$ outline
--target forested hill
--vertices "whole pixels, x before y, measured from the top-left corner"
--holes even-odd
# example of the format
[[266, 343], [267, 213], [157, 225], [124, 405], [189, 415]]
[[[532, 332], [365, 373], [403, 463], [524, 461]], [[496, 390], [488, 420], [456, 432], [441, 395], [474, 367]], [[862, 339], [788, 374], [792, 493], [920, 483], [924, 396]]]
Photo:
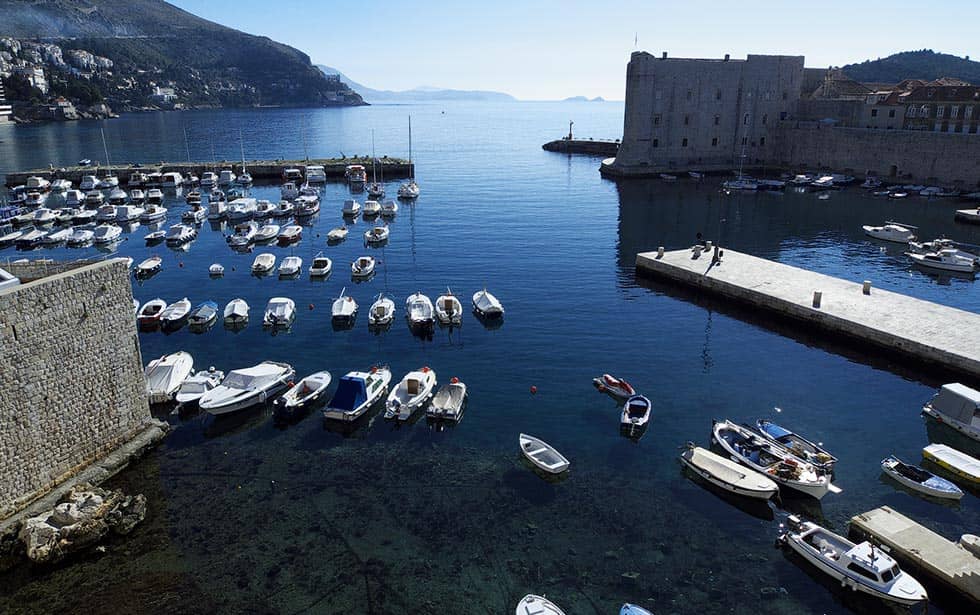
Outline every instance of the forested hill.
[[949, 54], [939, 53], [926, 49], [925, 50], [901, 52], [887, 57], [844, 66], [843, 71], [847, 76], [864, 83], [897, 83], [906, 79], [919, 79], [931, 81], [943, 77], [958, 78], [974, 84], [980, 84], [980, 62], [970, 60], [969, 55], [965, 58]]

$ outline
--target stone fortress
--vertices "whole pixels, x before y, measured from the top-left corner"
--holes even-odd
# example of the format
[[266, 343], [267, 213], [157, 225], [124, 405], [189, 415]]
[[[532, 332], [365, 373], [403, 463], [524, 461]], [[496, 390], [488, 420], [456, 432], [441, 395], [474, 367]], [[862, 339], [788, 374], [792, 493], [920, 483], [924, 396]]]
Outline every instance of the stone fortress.
[[609, 177], [639, 177], [688, 171], [727, 172], [741, 169], [830, 170], [862, 176], [870, 173], [886, 180], [952, 184], [968, 190], [980, 184], [980, 88], [957, 79], [946, 78], [931, 82], [910, 79], [897, 84], [863, 84], [846, 77], [837, 69], [805, 69], [803, 56], [749, 55], [746, 60], [669, 58], [665, 52], [660, 58], [645, 52], [633, 52], [627, 70], [623, 140], [615, 158], [604, 160], [600, 172]]

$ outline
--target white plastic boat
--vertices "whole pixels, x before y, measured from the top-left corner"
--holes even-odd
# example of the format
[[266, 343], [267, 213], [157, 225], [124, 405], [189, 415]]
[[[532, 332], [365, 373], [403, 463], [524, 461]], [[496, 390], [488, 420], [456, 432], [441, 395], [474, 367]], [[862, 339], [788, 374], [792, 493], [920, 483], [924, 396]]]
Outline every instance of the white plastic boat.
[[195, 307], [190, 313], [188, 319], [189, 327], [199, 330], [206, 329], [216, 321], [218, 312], [218, 306], [216, 302], [212, 301], [205, 301]]
[[347, 237], [349, 230], [346, 226], [342, 226], [331, 229], [327, 234], [327, 238], [329, 242], [336, 242], [343, 241]]
[[151, 205], [144, 210], [139, 217], [140, 221], [146, 223], [151, 223], [165, 219], [168, 211], [167, 208], [157, 205]]
[[464, 403], [467, 393], [467, 386], [457, 378], [453, 377], [449, 384], [443, 385], [435, 394], [427, 411], [427, 415], [436, 418], [458, 421], [461, 417]]
[[212, 366], [207, 370], [200, 371], [184, 380], [177, 392], [174, 399], [180, 404], [186, 407], [196, 404], [204, 394], [219, 385], [224, 378], [224, 372], [217, 370]]
[[382, 203], [381, 206], [381, 213], [382, 217], [388, 218], [393, 217], [397, 214], [399, 207], [396, 201], [390, 200]]
[[95, 244], [102, 245], [114, 242], [120, 239], [123, 230], [118, 226], [105, 224], [96, 227], [93, 232], [93, 240]]
[[298, 225], [289, 225], [282, 229], [278, 237], [278, 243], [281, 245], [287, 245], [299, 241], [302, 236], [302, 227]]
[[365, 278], [369, 277], [374, 273], [376, 262], [374, 258], [370, 256], [361, 256], [354, 260], [351, 265], [351, 275], [355, 278]]
[[356, 316], [358, 306], [353, 297], [344, 295], [346, 288], [344, 288], [339, 297], [332, 303], [332, 320], [340, 322], [352, 322]]
[[247, 322], [249, 317], [249, 305], [243, 298], [236, 298], [229, 302], [225, 307], [223, 313], [223, 318], [225, 323], [233, 325], [243, 324]]
[[64, 195], [66, 207], [80, 207], [84, 204], [85, 198], [85, 194], [80, 190], [68, 190]]
[[53, 245], [65, 242], [69, 239], [72, 234], [72, 229], [70, 228], [49, 232], [43, 239], [43, 243], [47, 245]]
[[146, 390], [150, 403], [163, 403], [171, 400], [183, 382], [193, 371], [193, 357], [187, 352], [179, 351], [151, 361], [144, 370], [147, 385]]
[[960, 478], [975, 485], [980, 484], [980, 460], [944, 444], [930, 444], [924, 448], [922, 452], [924, 457]]
[[515, 615], [565, 615], [564, 611], [550, 601], [543, 597], [532, 594], [528, 594], [516, 605]]
[[406, 301], [405, 308], [407, 318], [411, 327], [430, 327], [434, 322], [434, 308], [430, 299], [419, 291], [409, 296]]
[[365, 200], [362, 210], [362, 215], [366, 218], [379, 215], [381, 212], [381, 206], [379, 202], [373, 199]]
[[219, 186], [229, 186], [233, 184], [236, 179], [236, 175], [232, 170], [228, 169], [224, 169], [220, 171], [217, 182]]
[[170, 304], [163, 311], [160, 316], [161, 325], [165, 328], [178, 328], [187, 318], [192, 307], [189, 298], [185, 298]]
[[923, 406], [923, 413], [939, 422], [943, 423], [976, 441], [980, 442], [980, 392], [959, 383], [944, 384], [938, 393], [928, 402]]
[[323, 413], [325, 418], [349, 422], [355, 420], [365, 413], [368, 409], [384, 396], [387, 391], [391, 378], [391, 371], [385, 367], [376, 367], [367, 372], [351, 371], [339, 380], [337, 389]]
[[167, 303], [163, 299], [157, 298], [143, 304], [138, 313], [137, 320], [140, 325], [144, 327], [158, 323], [163, 312], [167, 308]]
[[634, 395], [627, 399], [622, 409], [621, 422], [621, 426], [630, 429], [642, 429], [647, 425], [652, 409], [652, 404], [648, 398], [642, 395]]
[[298, 275], [302, 269], [303, 261], [301, 257], [295, 256], [289, 256], [283, 259], [279, 267], [278, 273], [280, 277], [286, 277]]
[[85, 192], [92, 191], [96, 189], [98, 185], [98, 181], [96, 177], [92, 175], [83, 175], [79, 185], [79, 189]]
[[299, 195], [299, 189], [294, 182], [285, 182], [281, 187], [280, 191], [281, 195], [281, 199], [288, 200], [296, 199]]
[[158, 256], [151, 256], [137, 265], [135, 273], [136, 277], [149, 277], [162, 269], [162, 258]]
[[784, 448], [796, 457], [813, 465], [818, 469], [827, 473], [831, 472], [837, 462], [837, 458], [824, 448], [822, 443], [816, 443], [767, 419], [760, 419], [755, 422], [759, 435]]
[[295, 318], [295, 304], [293, 300], [285, 297], [274, 297], [269, 300], [265, 309], [263, 320], [263, 326], [272, 327], [289, 327]]
[[448, 324], [457, 325], [461, 323], [462, 315], [462, 305], [449, 288], [447, 288], [447, 293], [438, 297], [434, 306], [436, 318], [443, 324]]
[[915, 491], [937, 498], [958, 500], [962, 498], [964, 492], [950, 481], [935, 475], [920, 467], [905, 463], [893, 455], [881, 461], [882, 471], [899, 483]]
[[247, 197], [233, 199], [228, 205], [226, 215], [230, 221], [238, 221], [250, 219], [254, 216], [257, 204], [256, 199]]
[[116, 221], [122, 223], [128, 223], [138, 221], [145, 211], [143, 208], [135, 205], [120, 205], [116, 207]]
[[146, 193], [146, 202], [149, 204], [162, 204], [164, 197], [163, 193], [160, 189], [154, 188], [150, 188]]
[[292, 201], [286, 200], [281, 200], [277, 205], [274, 214], [275, 217], [283, 218], [287, 217], [292, 216], [294, 209], [294, 205]]
[[379, 294], [377, 299], [370, 307], [368, 318], [370, 326], [381, 326], [386, 325], [392, 322], [394, 318], [395, 309], [395, 305], [394, 301]]
[[266, 200], [257, 200], [254, 216], [256, 218], [267, 218], [276, 214], [276, 205], [270, 201]]
[[308, 407], [314, 404], [324, 396], [332, 378], [328, 371], [319, 371], [306, 376], [288, 390], [273, 403], [277, 413], [292, 413]]
[[79, 210], [73, 218], [72, 223], [79, 225], [92, 223], [95, 219], [97, 215], [97, 212], [92, 210]]
[[213, 277], [219, 277], [223, 276], [225, 271], [224, 266], [219, 263], [214, 263], [209, 266], [209, 275]]
[[311, 184], [316, 183], [322, 183], [326, 182], [326, 177], [324, 167], [320, 165], [307, 165], [305, 168], [305, 176], [306, 182]]
[[975, 209], [966, 209], [956, 210], [954, 217], [955, 220], [971, 224], [980, 224], [980, 207]]
[[114, 205], [108, 204], [106, 205], [102, 205], [98, 207], [95, 220], [99, 222], [114, 222], [117, 218], [117, 207]]
[[769, 478], [762, 474], [710, 451], [689, 443], [687, 448], [680, 456], [682, 462], [694, 472], [709, 482], [729, 492], [755, 499], [768, 500], [778, 492], [778, 485]]
[[498, 299], [485, 289], [475, 292], [472, 298], [473, 307], [477, 313], [485, 317], [502, 317], [504, 313], [504, 309]]
[[295, 211], [294, 215], [298, 218], [302, 218], [312, 216], [320, 211], [320, 200], [318, 196], [305, 194], [301, 194], [296, 200]]
[[388, 239], [390, 234], [389, 228], [386, 226], [376, 226], [364, 232], [364, 241], [369, 244], [378, 244], [382, 243]]
[[928, 600], [927, 592], [915, 578], [901, 570], [893, 558], [884, 551], [876, 548], [867, 541], [856, 544], [812, 522], [804, 522], [792, 515], [787, 520], [788, 529], [780, 538], [780, 542], [788, 546], [822, 572], [832, 577], [842, 585], [886, 601], [906, 606], [914, 605]]
[[603, 374], [602, 376], [593, 379], [593, 384], [599, 391], [607, 394], [619, 400], [625, 400], [636, 394], [635, 389], [624, 379], [617, 378], [609, 374]]
[[207, 218], [213, 220], [224, 218], [226, 216], [227, 208], [227, 202], [222, 198], [216, 198], [213, 193], [208, 200]]
[[198, 233], [195, 227], [182, 224], [174, 224], [168, 230], [165, 239], [166, 244], [170, 246], [176, 246], [183, 245], [193, 240], [197, 237]]
[[244, 409], [262, 403], [271, 398], [294, 378], [296, 372], [289, 364], [270, 361], [266, 361], [252, 367], [231, 371], [219, 386], [207, 392], [200, 398], [199, 403], [201, 409], [213, 415], [223, 415]]
[[266, 273], [271, 271], [275, 267], [276, 257], [273, 253], [261, 253], [255, 257], [251, 266], [251, 271], [254, 273]]
[[344, 202], [342, 209], [342, 215], [346, 217], [355, 217], [360, 213], [361, 209], [361, 205], [357, 201], [353, 199], [349, 199]]
[[266, 224], [259, 228], [255, 236], [255, 243], [262, 243], [276, 240], [280, 232], [281, 228], [278, 224]]
[[396, 418], [401, 421], [407, 420], [433, 396], [437, 382], [435, 372], [426, 366], [418, 370], [409, 372], [389, 394], [386, 404], [385, 418]]
[[198, 224], [204, 221], [207, 217], [207, 210], [202, 207], [198, 204], [193, 206], [192, 208], [183, 212], [181, 216], [182, 222], [189, 224]]
[[22, 234], [15, 242], [16, 247], [23, 249], [30, 249], [40, 246], [47, 235], [47, 232], [37, 229], [32, 229]]
[[324, 255], [321, 251], [312, 260], [309, 270], [309, 275], [314, 278], [324, 277], [330, 274], [332, 267], [332, 260]]
[[906, 244], [915, 239], [915, 235], [911, 227], [889, 222], [882, 226], [874, 226], [866, 225], [862, 227], [866, 235], [880, 240]]
[[144, 236], [145, 242], [149, 245], [157, 242], [162, 241], [166, 238], [167, 231], [161, 229], [156, 231], [151, 232]]
[[545, 472], [553, 474], [560, 474], [568, 469], [570, 462], [553, 447], [536, 437], [521, 433], [519, 437], [519, 444], [523, 455], [534, 465]]
[[232, 246], [246, 246], [250, 244], [254, 241], [258, 228], [255, 222], [250, 221], [238, 224], [234, 228], [234, 234], [227, 238], [227, 242]]
[[107, 200], [108, 204], [117, 205], [117, 206], [126, 204], [128, 200], [128, 196], [126, 192], [120, 188], [116, 187], [110, 191]]
[[964, 273], [974, 273], [980, 266], [974, 257], [967, 257], [959, 254], [959, 250], [948, 248], [936, 252], [923, 254], [909, 253], [907, 255], [915, 265], [931, 269]]

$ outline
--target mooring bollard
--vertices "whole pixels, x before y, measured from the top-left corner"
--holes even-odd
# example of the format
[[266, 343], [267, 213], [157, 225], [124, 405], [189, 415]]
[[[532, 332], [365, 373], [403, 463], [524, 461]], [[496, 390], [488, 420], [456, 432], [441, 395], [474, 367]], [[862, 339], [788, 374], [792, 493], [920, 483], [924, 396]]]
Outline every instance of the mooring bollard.
[[663, 246], [659, 246], [657, 252], [657, 258], [663, 258], [665, 252], [665, 248]]
[[712, 249], [713, 243], [711, 240], [706, 240], [704, 246], [706, 251], [710, 251]]
[[821, 305], [822, 293], [821, 291], [814, 291], [813, 296], [812, 304], [814, 308], [820, 308]]
[[872, 284], [870, 280], [865, 280], [863, 283], [863, 294], [866, 295], [870, 295], [871, 293], [871, 286]]

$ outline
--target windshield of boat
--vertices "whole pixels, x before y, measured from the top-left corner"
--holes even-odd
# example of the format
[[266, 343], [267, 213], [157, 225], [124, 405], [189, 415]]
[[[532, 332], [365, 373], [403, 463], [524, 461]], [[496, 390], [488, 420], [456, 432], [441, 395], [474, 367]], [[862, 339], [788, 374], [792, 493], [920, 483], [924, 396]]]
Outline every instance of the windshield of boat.
[[256, 376], [232, 371], [225, 379], [222, 383], [223, 386], [240, 389], [246, 389], [253, 385]]
[[203, 382], [197, 382], [188, 380], [184, 382], [181, 386], [179, 393], [186, 394], [192, 394], [203, 393], [207, 390]]

